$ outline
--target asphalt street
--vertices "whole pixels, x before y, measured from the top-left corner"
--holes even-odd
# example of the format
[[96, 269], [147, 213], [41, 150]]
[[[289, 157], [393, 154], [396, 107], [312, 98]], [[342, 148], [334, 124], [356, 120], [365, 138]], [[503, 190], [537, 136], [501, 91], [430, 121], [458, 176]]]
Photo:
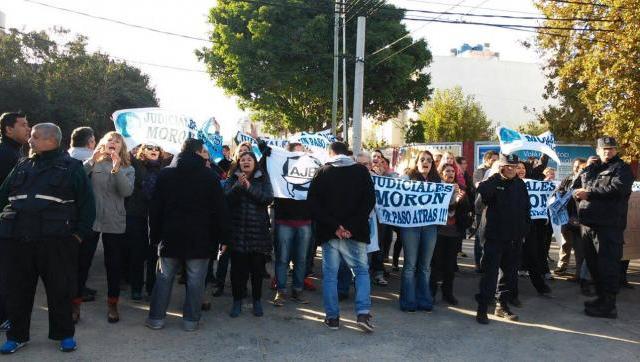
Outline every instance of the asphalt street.
[[[342, 327], [336, 332], [324, 327], [321, 290], [305, 293], [310, 302], [306, 305], [289, 303], [279, 308], [267, 303], [273, 295], [265, 280], [265, 315], [261, 318], [254, 317], [247, 304], [239, 318], [233, 319], [227, 315], [231, 305], [230, 288], [228, 282], [224, 297], [212, 298], [210, 288], [206, 296], [212, 303], [212, 311], [204, 312], [199, 331], [187, 333], [181, 329], [181, 307], [184, 294], [184, 287], [176, 284], [166, 327], [156, 332], [143, 326], [149, 304], [130, 302], [128, 289], [124, 288], [121, 304], [121, 321], [116, 324], [107, 324], [106, 283], [101, 247], [93, 264], [88, 285], [99, 290], [97, 300], [83, 305], [82, 316], [76, 332], [79, 347], [76, 352], [65, 354], [57, 350], [57, 343], [47, 339], [48, 319], [44, 291], [40, 283], [33, 313], [30, 344], [13, 356], [0, 356], [1, 360], [28, 361], [122, 361], [277, 360], [298, 361], [302, 360], [411, 361], [514, 361], [636, 361], [640, 360], [640, 264], [632, 263], [630, 279], [636, 289], [624, 289], [619, 296], [618, 305], [619, 318], [615, 320], [588, 318], [583, 313], [583, 298], [576, 283], [558, 279], [550, 282], [554, 295], [550, 299], [537, 296], [530, 282], [524, 278], [519, 279], [523, 307], [514, 310], [520, 317], [519, 322], [508, 322], [491, 317], [489, 326], [478, 325], [474, 319], [476, 305], [473, 298], [480, 276], [473, 271], [471, 258], [459, 258], [460, 270], [456, 277], [454, 291], [461, 304], [452, 308], [439, 299], [432, 313], [405, 314], [398, 309], [399, 272], [392, 272], [389, 287], [373, 287], [373, 320], [377, 330], [372, 334], [365, 334], [356, 327], [352, 299], [341, 303]], [[464, 249], [471, 256], [473, 243], [466, 240]], [[320, 259], [316, 258], [316, 271], [320, 271]], [[554, 246], [552, 257], [557, 258], [557, 250]], [[316, 285], [321, 286], [321, 279], [316, 279]]]

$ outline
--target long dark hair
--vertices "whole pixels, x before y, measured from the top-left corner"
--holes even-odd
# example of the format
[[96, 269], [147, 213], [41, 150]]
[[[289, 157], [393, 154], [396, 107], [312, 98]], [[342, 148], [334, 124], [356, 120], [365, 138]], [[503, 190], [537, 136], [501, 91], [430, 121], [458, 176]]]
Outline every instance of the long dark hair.
[[254, 169], [249, 177], [246, 178], [251, 179], [252, 179], [256, 173], [260, 168], [260, 165], [255, 154], [252, 152], [243, 152], [238, 155], [237, 159], [233, 164], [229, 172], [230, 177], [234, 175], [240, 168], [239, 163], [240, 159], [246, 155], [249, 155], [254, 161]]
[[427, 154], [431, 157], [433, 161], [430, 168], [429, 172], [425, 181], [432, 182], [441, 182], [441, 178], [438, 173], [435, 166], [435, 161], [431, 152], [427, 150], [424, 150], [419, 152], [414, 161], [412, 167], [407, 174], [411, 180], [424, 180], [424, 178], [418, 170], [418, 165], [420, 158], [421, 154]]

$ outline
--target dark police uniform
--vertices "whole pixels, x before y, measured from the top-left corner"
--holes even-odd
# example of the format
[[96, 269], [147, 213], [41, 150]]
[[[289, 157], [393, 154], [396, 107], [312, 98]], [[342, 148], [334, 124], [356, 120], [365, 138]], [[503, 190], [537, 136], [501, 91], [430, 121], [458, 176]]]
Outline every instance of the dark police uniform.
[[31, 314], [38, 278], [42, 278], [47, 294], [49, 317], [49, 338], [58, 340], [74, 336], [74, 327], [71, 317], [71, 300], [74, 293], [79, 239], [83, 239], [89, 233], [95, 217], [95, 202], [91, 188], [80, 161], [74, 160], [64, 151], [58, 149], [20, 160], [0, 188], [0, 206], [4, 207], [0, 215], [0, 241], [6, 246], [8, 261], [8, 295], [7, 308], [11, 325], [6, 339], [21, 343], [28, 341]]
[[[484, 272], [480, 281], [480, 290], [476, 297], [478, 304], [478, 312], [486, 314], [488, 304], [496, 297], [501, 306], [508, 310], [507, 303], [517, 289], [517, 271], [523, 240], [529, 229], [531, 221], [530, 216], [530, 202], [525, 183], [520, 178], [507, 179], [498, 173], [493, 175], [479, 185], [478, 190], [483, 203], [487, 205], [486, 218], [484, 251], [482, 265]], [[500, 162], [515, 165], [518, 161], [517, 155], [500, 155]], [[498, 274], [501, 270], [500, 280], [498, 285]]]
[[[22, 145], [7, 136], [3, 136], [0, 145], [0, 183], [2, 183], [22, 156], [23, 158]], [[0, 325], [8, 318], [6, 311], [6, 276], [5, 267], [7, 263], [6, 260], [6, 250], [4, 250], [1, 242], [0, 245]]]
[[[579, 180], [574, 184], [574, 188], [585, 188], [588, 192], [587, 200], [577, 200], [578, 206], [577, 212], [579, 221], [581, 225], [581, 233], [585, 249], [585, 259], [590, 272], [596, 284], [598, 299], [594, 301], [586, 303], [585, 313], [592, 316], [616, 318], [617, 314], [615, 307], [616, 297], [620, 287], [620, 263], [623, 252], [623, 233], [626, 226], [628, 204], [633, 180], [633, 176], [630, 166], [616, 156], [606, 163], [598, 164], [593, 164], [584, 169]], [[605, 137], [598, 140], [598, 148], [616, 147], [616, 140], [610, 137]]]

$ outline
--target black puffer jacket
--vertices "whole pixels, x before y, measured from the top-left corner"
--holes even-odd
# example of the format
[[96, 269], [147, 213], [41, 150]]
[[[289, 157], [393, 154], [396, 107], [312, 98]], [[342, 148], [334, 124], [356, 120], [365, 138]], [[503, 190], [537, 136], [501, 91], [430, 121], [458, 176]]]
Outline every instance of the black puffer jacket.
[[522, 240], [528, 232], [531, 224], [530, 211], [531, 207], [527, 190], [524, 181], [518, 178], [510, 179], [505, 179], [499, 174], [495, 174], [479, 184], [478, 191], [483, 203], [487, 205], [486, 216], [486, 223], [484, 235], [487, 240], [494, 240], [500, 242], [512, 242]]
[[150, 238], [152, 244], [159, 244], [160, 256], [169, 258], [188, 259], [200, 259], [209, 258], [212, 251], [217, 249], [217, 245], [228, 238], [229, 231], [228, 212], [220, 182], [212, 170], [205, 167], [205, 159], [194, 153], [180, 153], [177, 157], [177, 166], [164, 168], [158, 175], [149, 210]]
[[149, 205], [155, 186], [157, 179], [157, 177], [161, 169], [162, 161], [158, 161], [140, 160], [132, 157], [132, 165], [135, 171], [135, 175], [134, 190], [132, 195], [125, 199], [125, 206], [127, 217], [147, 218]]
[[633, 181], [633, 174], [630, 166], [617, 156], [606, 163], [591, 165], [585, 168], [574, 184], [574, 188], [585, 188], [588, 192], [588, 199], [579, 201], [577, 212], [580, 223], [592, 227], [611, 227], [625, 229], [627, 220], [628, 202], [631, 192]]
[[268, 176], [258, 169], [250, 181], [250, 186], [248, 190], [238, 183], [239, 172], [232, 175], [225, 181], [224, 192], [230, 209], [232, 232], [228, 244], [233, 251], [244, 252], [254, 252], [267, 253], [271, 251], [272, 242], [269, 230], [270, 221], [267, 208], [273, 201], [273, 191]]

